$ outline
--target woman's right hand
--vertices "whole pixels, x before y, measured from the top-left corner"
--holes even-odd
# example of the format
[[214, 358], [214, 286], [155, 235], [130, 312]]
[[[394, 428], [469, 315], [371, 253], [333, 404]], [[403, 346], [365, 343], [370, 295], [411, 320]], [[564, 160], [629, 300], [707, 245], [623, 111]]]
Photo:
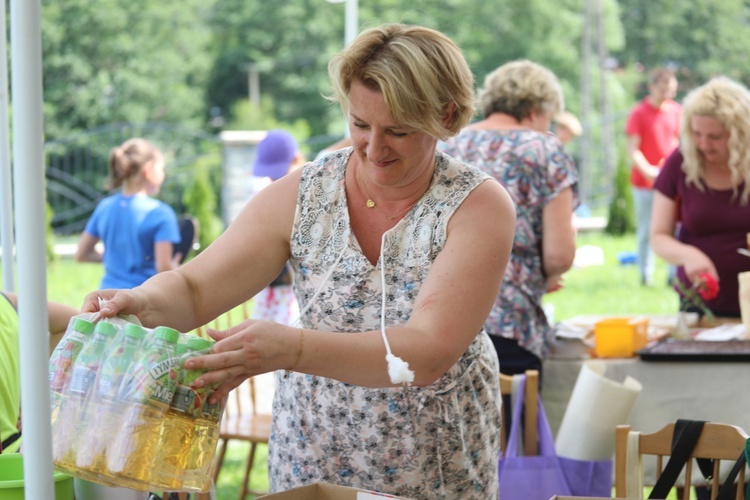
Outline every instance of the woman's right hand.
[[142, 310], [142, 306], [138, 298], [138, 294], [133, 290], [103, 289], [88, 294], [85, 299], [82, 308], [82, 312], [98, 313], [101, 318], [113, 317], [119, 314], [132, 314], [138, 317]]
[[704, 252], [693, 246], [688, 246], [682, 263], [686, 275], [691, 282], [696, 282], [702, 273], [707, 273], [718, 280], [718, 273], [714, 264], [712, 261]]

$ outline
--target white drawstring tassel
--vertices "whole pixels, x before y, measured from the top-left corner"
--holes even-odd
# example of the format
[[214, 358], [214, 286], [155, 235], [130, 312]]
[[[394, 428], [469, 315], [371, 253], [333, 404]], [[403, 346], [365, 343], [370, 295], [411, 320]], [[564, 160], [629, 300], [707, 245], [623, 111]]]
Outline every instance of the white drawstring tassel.
[[399, 357], [395, 356], [392, 352], [386, 335], [385, 322], [386, 298], [386, 287], [384, 267], [385, 258], [384, 251], [385, 233], [381, 238], [380, 261], [381, 259], [381, 294], [382, 298], [381, 307], [381, 333], [387, 352], [385, 358], [388, 364], [387, 370], [392, 384], [397, 384], [404, 383], [410, 385], [414, 380], [415, 376], [414, 371], [409, 369], [409, 364]]

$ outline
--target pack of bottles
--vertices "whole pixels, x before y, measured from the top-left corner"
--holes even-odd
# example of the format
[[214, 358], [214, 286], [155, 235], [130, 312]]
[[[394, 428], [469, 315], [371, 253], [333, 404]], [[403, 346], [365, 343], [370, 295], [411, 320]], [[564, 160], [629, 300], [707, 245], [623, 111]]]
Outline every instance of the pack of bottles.
[[225, 401], [207, 403], [213, 388], [195, 388], [190, 385], [205, 371], [185, 369], [184, 362], [191, 357], [207, 353], [214, 342], [163, 326], [151, 329], [116, 318], [92, 322], [89, 314], [72, 318], [65, 334], [51, 356], [49, 366], [53, 459], [56, 468], [70, 475], [108, 486], [124, 487], [141, 491], [168, 491], [205, 492], [210, 489], [220, 421]]

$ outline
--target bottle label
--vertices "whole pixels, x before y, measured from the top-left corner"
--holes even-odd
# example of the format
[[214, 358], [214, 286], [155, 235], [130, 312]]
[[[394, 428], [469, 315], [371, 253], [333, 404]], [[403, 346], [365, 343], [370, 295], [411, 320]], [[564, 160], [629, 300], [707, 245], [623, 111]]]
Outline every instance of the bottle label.
[[53, 353], [49, 362], [49, 376], [50, 388], [56, 392], [61, 392], [70, 374], [70, 370], [73, 363], [83, 348], [83, 343], [82, 339], [78, 339], [72, 335], [71, 338], [65, 339], [58, 346]]
[[102, 367], [97, 388], [97, 392], [100, 397], [110, 399], [114, 399], [118, 396], [121, 383], [133, 359], [133, 351], [136, 346], [130, 345], [120, 345], [107, 357]]
[[212, 422], [216, 423], [220, 420], [223, 408], [222, 401], [218, 401], [213, 404], [209, 404], [207, 398], [201, 413], [202, 417]]
[[95, 381], [98, 369], [98, 365], [94, 366], [87, 366], [75, 366], [74, 369], [70, 389], [71, 394], [75, 394], [79, 396], [83, 396], [88, 393]]
[[171, 407], [176, 411], [191, 416], [196, 417], [200, 415], [202, 407], [202, 400], [199, 394], [188, 385], [179, 384], [176, 389], [174, 396], [171, 403]]
[[170, 358], [158, 362], [149, 369], [150, 374], [152, 379], [156, 380], [162, 378], [166, 374], [175, 366], [174, 359]]
[[173, 398], [177, 385], [177, 359], [170, 353], [152, 351], [147, 355], [135, 370], [132, 377], [123, 384], [123, 399], [149, 404], [156, 407], [169, 405]]

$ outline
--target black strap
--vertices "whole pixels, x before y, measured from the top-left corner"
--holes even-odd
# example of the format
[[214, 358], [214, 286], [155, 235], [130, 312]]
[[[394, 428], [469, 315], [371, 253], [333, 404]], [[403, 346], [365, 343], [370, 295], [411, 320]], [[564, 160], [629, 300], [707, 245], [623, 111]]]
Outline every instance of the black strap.
[[21, 436], [21, 432], [17, 432], [13, 434], [2, 440], [2, 442], [0, 448], [0, 452], [4, 449], [6, 449], [11, 445], [17, 441]]
[[663, 472], [662, 472], [648, 499], [661, 499], [666, 498], [668, 493], [674, 485], [680, 473], [687, 462], [695, 446], [703, 428], [705, 421], [688, 420], [680, 419], [676, 421], [674, 431], [672, 443], [672, 453]]
[[[734, 482], [740, 472], [745, 466], [747, 462], [747, 455], [750, 450], [750, 438], [746, 442], [745, 449], [741, 452], [739, 457], [720, 489], [715, 500], [731, 500], [733, 495]], [[739, 488], [746, 487], [743, 484], [738, 484], [737, 487]], [[746, 489], [746, 499], [749, 493]]]

